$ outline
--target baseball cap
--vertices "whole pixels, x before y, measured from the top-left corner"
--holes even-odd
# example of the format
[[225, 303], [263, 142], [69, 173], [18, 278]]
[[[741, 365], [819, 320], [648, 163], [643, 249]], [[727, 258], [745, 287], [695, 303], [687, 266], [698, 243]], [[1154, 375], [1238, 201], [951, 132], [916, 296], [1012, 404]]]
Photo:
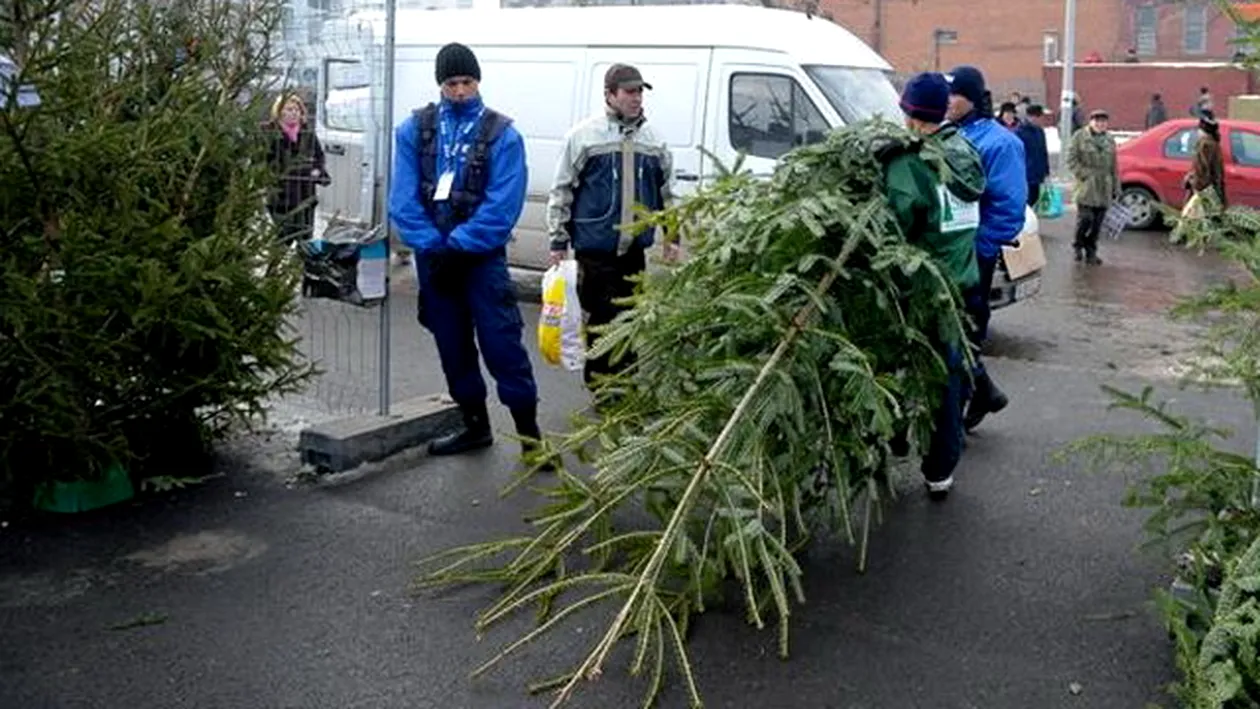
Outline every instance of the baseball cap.
[[618, 89], [633, 89], [641, 87], [651, 90], [653, 86], [644, 80], [639, 70], [631, 65], [618, 63], [611, 66], [606, 72], [604, 81], [605, 89], [611, 91]]

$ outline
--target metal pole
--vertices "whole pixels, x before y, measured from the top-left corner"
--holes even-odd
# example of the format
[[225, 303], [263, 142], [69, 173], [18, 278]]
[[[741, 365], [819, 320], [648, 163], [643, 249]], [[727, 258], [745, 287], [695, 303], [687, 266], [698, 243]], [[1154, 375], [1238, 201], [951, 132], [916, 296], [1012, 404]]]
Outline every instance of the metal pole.
[[1254, 455], [1254, 466], [1256, 469], [1253, 473], [1253, 478], [1251, 492], [1251, 506], [1254, 508], [1260, 508], [1260, 418], [1258, 418], [1257, 436], [1255, 444]]
[[1058, 168], [1061, 176], [1066, 178], [1068, 173], [1067, 161], [1072, 132], [1073, 106], [1070, 98], [1074, 93], [1076, 0], [1065, 0], [1065, 13], [1063, 55], [1063, 65], [1061, 75], [1061, 95], [1059, 129], [1060, 139], [1059, 164]]
[[883, 25], [882, 21], [883, 11], [883, 0], [875, 0], [874, 3], [873, 49], [878, 54], [882, 54], [883, 48]]
[[380, 305], [379, 324], [379, 367], [380, 371], [379, 412], [380, 416], [388, 416], [390, 411], [391, 358], [390, 353], [390, 277], [392, 250], [388, 210], [388, 202], [391, 188], [393, 167], [393, 115], [395, 74], [396, 0], [385, 0], [384, 78], [383, 83], [384, 102], [383, 141], [382, 159], [377, 163], [382, 165], [380, 218], [383, 224], [386, 255], [385, 280], [385, 295]]

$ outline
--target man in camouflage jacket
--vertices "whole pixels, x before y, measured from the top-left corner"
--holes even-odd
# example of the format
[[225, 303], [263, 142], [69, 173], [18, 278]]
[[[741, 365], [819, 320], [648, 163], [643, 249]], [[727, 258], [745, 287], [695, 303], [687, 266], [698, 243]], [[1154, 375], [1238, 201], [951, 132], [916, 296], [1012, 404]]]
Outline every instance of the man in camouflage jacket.
[[1091, 115], [1089, 123], [1072, 137], [1067, 163], [1075, 180], [1074, 196], [1078, 209], [1077, 225], [1073, 244], [1076, 260], [1098, 265], [1102, 263], [1097, 254], [1097, 242], [1108, 208], [1121, 195], [1114, 137], [1108, 131], [1109, 116], [1105, 110], [1094, 110]]

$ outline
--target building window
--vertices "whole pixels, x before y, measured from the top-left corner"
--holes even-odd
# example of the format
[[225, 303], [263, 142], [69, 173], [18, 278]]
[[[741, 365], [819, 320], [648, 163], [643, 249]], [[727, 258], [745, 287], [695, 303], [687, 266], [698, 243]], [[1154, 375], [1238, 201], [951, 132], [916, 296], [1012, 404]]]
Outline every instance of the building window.
[[1048, 31], [1043, 33], [1043, 64], [1053, 64], [1061, 61], [1059, 49], [1059, 36], [1058, 32]]
[[1157, 52], [1158, 15], [1156, 6], [1150, 5], [1137, 7], [1135, 19], [1135, 43], [1137, 51], [1140, 56], [1154, 56]]
[[1253, 34], [1243, 24], [1235, 24], [1231, 36], [1229, 46], [1231, 57], [1233, 61], [1239, 61], [1248, 57], [1253, 56], [1256, 52], [1256, 48], [1250, 38]]
[[1203, 5], [1187, 5], [1183, 11], [1183, 51], [1188, 54], [1202, 54], [1207, 52], [1207, 8]]

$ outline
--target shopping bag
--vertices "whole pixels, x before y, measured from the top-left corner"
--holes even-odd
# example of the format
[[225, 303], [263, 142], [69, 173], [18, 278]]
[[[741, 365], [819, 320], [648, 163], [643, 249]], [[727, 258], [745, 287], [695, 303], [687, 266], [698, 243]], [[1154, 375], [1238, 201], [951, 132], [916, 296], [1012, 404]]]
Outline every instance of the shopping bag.
[[371, 229], [352, 223], [330, 223], [321, 237], [298, 241], [298, 249], [304, 261], [302, 292], [304, 297], [333, 299], [357, 305], [376, 305], [385, 297], [385, 287], [388, 249], [385, 239], [383, 224]]
[[1028, 232], [1020, 235], [1017, 242], [1013, 245], [1002, 247], [1002, 257], [1009, 279], [1016, 280], [1042, 269], [1046, 266], [1047, 262], [1042, 241], [1038, 232]]
[[1188, 199], [1181, 212], [1181, 218], [1186, 219], [1198, 219], [1205, 216], [1205, 212], [1204, 201], [1200, 194], [1196, 192]]
[[542, 309], [538, 327], [539, 350], [545, 362], [551, 365], [561, 365], [570, 372], [583, 369], [585, 358], [585, 347], [582, 329], [582, 313], [577, 293], [578, 268], [575, 260], [567, 259], [548, 269], [543, 278]]
[[1118, 202], [1113, 202], [1105, 214], [1101, 229], [1100, 236], [1114, 240], [1119, 239], [1124, 231], [1128, 226], [1131, 218], [1129, 210], [1126, 206]]
[[1037, 203], [1036, 212], [1039, 217], [1049, 219], [1061, 218], [1065, 210], [1064, 205], [1063, 187], [1055, 184], [1046, 184], [1041, 186], [1039, 199]]

